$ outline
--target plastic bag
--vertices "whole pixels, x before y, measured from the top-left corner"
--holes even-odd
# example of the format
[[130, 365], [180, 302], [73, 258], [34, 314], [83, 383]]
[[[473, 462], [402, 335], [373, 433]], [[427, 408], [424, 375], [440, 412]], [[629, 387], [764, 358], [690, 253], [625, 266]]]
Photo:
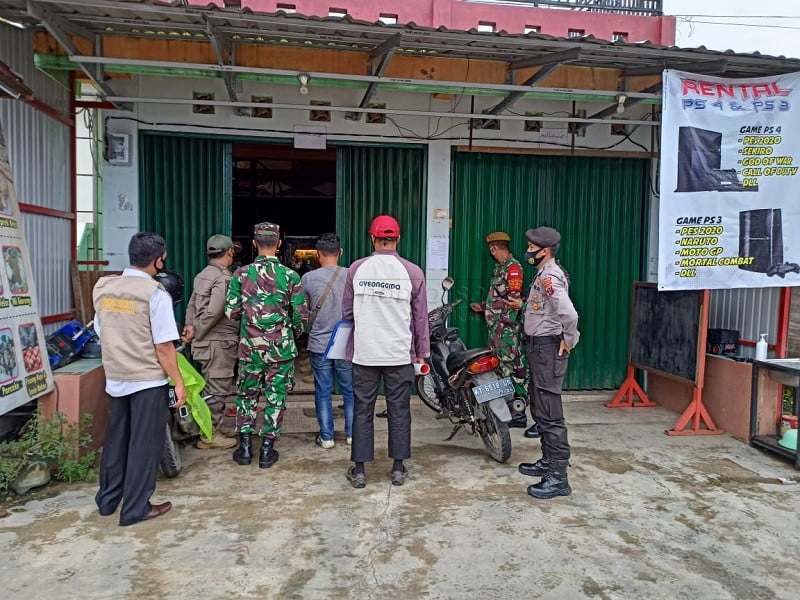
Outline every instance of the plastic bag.
[[210, 410], [201, 396], [201, 393], [205, 386], [205, 381], [201, 375], [190, 363], [184, 355], [179, 352], [177, 354], [177, 363], [187, 391], [187, 398], [186, 402], [191, 412], [193, 418], [206, 438], [211, 439], [213, 434], [213, 428]]

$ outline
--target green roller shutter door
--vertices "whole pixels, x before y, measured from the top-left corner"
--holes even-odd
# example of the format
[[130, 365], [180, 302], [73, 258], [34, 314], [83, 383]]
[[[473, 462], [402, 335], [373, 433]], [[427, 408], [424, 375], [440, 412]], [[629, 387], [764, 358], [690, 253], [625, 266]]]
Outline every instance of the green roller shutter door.
[[[625, 379], [626, 369], [631, 283], [642, 278], [646, 256], [647, 174], [648, 161], [638, 159], [455, 153], [453, 165], [453, 225], [450, 256], [451, 271], [457, 282], [454, 298], [480, 302], [485, 296], [493, 264], [484, 241], [485, 234], [504, 229], [512, 238], [512, 252], [521, 260], [528, 244], [523, 233], [529, 228], [545, 224], [561, 231], [563, 241], [558, 257], [571, 277], [570, 294], [580, 315], [581, 340], [571, 360], [565, 384], [568, 389], [614, 389]], [[457, 309], [453, 321], [470, 345], [486, 344], [486, 329], [482, 318]], [[526, 292], [533, 268], [526, 267]]]
[[344, 252], [343, 264], [348, 264], [356, 259], [370, 254], [373, 250], [368, 233], [369, 226], [373, 218], [380, 214], [389, 214], [397, 218], [401, 227], [401, 240], [398, 251], [404, 257], [425, 269], [426, 230], [425, 207], [426, 169], [425, 150], [421, 148], [386, 147], [378, 146], [342, 146], [337, 149], [337, 231], [342, 240]]
[[[143, 133], [140, 137], [140, 221], [142, 230], [156, 232], [166, 237], [168, 252], [167, 267], [184, 275], [186, 301], [191, 293], [193, 277], [207, 264], [205, 245], [207, 238], [216, 233], [231, 234], [231, 193], [232, 187], [231, 144], [222, 140], [196, 137]], [[185, 302], [177, 308], [179, 323], [183, 318]]]

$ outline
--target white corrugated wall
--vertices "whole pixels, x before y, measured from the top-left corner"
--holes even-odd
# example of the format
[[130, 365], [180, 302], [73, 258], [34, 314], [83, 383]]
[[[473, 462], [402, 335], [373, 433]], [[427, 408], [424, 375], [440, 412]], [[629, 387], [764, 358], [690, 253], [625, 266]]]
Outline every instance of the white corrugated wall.
[[[71, 141], [69, 127], [20, 101], [6, 99], [0, 101], [0, 118], [5, 134], [18, 200], [23, 203], [67, 212], [71, 211], [69, 162]], [[70, 312], [72, 306], [69, 267], [73, 221], [62, 218], [22, 212], [21, 217], [29, 246], [33, 276], [37, 286], [41, 316], [45, 317]], [[63, 114], [67, 114], [69, 103], [69, 91], [35, 68], [33, 60], [33, 33], [0, 23], [0, 59], [21, 76], [27, 86], [33, 90], [36, 98]], [[45, 325], [45, 332], [57, 328], [57, 324]]]
[[[739, 331], [740, 339], [757, 341], [760, 333], [768, 333], [768, 342], [772, 344], [776, 343], [780, 300], [781, 288], [753, 288], [750, 289], [712, 290], [710, 295], [709, 322], [709, 328], [734, 329]], [[740, 354], [749, 357], [753, 357], [755, 353], [755, 348], [747, 346], [742, 346]], [[774, 356], [771, 351], [769, 357]]]

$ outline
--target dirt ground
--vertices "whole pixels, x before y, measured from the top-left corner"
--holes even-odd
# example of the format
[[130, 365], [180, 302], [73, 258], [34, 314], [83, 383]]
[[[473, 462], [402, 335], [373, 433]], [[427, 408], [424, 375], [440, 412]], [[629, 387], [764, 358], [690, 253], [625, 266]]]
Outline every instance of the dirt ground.
[[776, 477], [800, 478], [792, 466], [726, 436], [668, 437], [663, 432], [674, 424], [677, 416], [663, 409], [607, 409], [596, 401], [568, 401], [566, 407], [573, 457], [569, 473], [574, 495], [549, 501], [534, 501], [524, 491], [535, 480], [518, 474], [517, 463], [538, 458], [538, 443], [522, 438], [522, 430], [512, 430], [514, 452], [510, 463], [500, 465], [490, 460], [477, 439], [462, 433], [445, 443], [449, 428], [420, 405], [414, 407], [413, 453], [407, 485], [397, 488], [389, 484], [385, 426], [377, 433], [377, 462], [368, 466], [368, 488], [354, 491], [343, 477], [350, 455], [342, 437], [332, 451], [314, 447], [312, 433], [286, 434], [279, 440], [280, 462], [269, 470], [234, 465], [229, 453], [185, 448], [185, 469], [177, 479], [159, 479], [154, 501], [172, 500], [174, 509], [163, 517], [121, 529], [116, 516], [99, 517], [92, 500], [97, 484], [76, 484], [46, 489], [27, 502], [5, 505], [10, 514], [0, 520], [0, 576], [9, 598], [435, 598], [766, 599], [795, 597], [800, 581], [796, 559], [800, 552], [800, 485], [780, 485]]

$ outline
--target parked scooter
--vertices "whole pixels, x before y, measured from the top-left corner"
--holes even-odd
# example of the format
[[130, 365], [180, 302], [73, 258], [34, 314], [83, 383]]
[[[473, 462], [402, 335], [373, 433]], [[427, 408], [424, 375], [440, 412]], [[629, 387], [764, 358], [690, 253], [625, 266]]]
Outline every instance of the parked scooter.
[[454, 424], [454, 428], [447, 440], [452, 439], [463, 427], [468, 427], [469, 433], [479, 436], [493, 459], [502, 463], [510, 458], [512, 449], [508, 423], [512, 418], [512, 412], [524, 412], [524, 401], [514, 398], [515, 390], [511, 377], [501, 377], [498, 371], [499, 361], [492, 350], [485, 348], [468, 349], [460, 338], [458, 328], [447, 327], [447, 319], [461, 300], [450, 303], [444, 303], [446, 293], [453, 287], [455, 281], [448, 276], [443, 282], [442, 306], [430, 311], [428, 316], [431, 345], [431, 356], [428, 360], [429, 372], [416, 378], [416, 389], [423, 402], [437, 413], [437, 418], [447, 418]]

